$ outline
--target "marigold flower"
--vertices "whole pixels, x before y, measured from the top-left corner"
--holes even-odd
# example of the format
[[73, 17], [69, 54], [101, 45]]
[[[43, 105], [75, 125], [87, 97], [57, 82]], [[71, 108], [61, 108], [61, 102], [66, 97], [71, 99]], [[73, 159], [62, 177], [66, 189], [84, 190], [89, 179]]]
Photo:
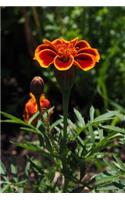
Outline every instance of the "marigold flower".
[[69, 69], [73, 66], [76, 66], [80, 68], [85, 71], [86, 71], [94, 67], [97, 61], [99, 63], [100, 55], [97, 49], [91, 47], [89, 43], [85, 40], [79, 40], [76, 38], [70, 41], [65, 40], [62, 38], [60, 39], [56, 39], [52, 41], [47, 40], [43, 40], [43, 43], [36, 48], [35, 53], [34, 59], [38, 61], [41, 67], [46, 68], [48, 68], [53, 63], [57, 70], [64, 71]]
[[[25, 105], [25, 108], [23, 117], [25, 122], [29, 122], [28, 121], [32, 115], [36, 113], [38, 111], [38, 107], [35, 96], [31, 93], [30, 94], [30, 98]], [[44, 115], [45, 110], [49, 108], [50, 108], [50, 101], [42, 94], [40, 97], [40, 103], [41, 113], [43, 113]]]

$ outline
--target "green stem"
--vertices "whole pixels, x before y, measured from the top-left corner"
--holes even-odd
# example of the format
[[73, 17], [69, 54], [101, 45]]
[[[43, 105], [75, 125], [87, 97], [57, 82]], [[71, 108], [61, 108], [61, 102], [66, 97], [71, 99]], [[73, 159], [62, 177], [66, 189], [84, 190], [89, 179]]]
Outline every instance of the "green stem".
[[[67, 152], [66, 148], [67, 149], [66, 145], [67, 141], [67, 129], [68, 121], [67, 123], [68, 119], [68, 109], [69, 101], [70, 93], [70, 89], [68, 90], [63, 90], [62, 94], [63, 104], [63, 119], [64, 117], [63, 126], [63, 154], [64, 152], [63, 159], [63, 169], [66, 174], [67, 168], [67, 163], [66, 158]], [[68, 180], [66, 176], [65, 175], [65, 180], [64, 185], [63, 192], [66, 192], [68, 183]]]
[[44, 135], [43, 139], [41, 136], [39, 138], [41, 146], [42, 146], [44, 142], [45, 145], [48, 149], [51, 154], [53, 154], [53, 148], [51, 139], [48, 137], [48, 132], [47, 125], [44, 118], [42, 113], [41, 112], [40, 102], [40, 98], [38, 97], [36, 97], [36, 101], [38, 106], [38, 110], [40, 115], [39, 115], [41, 119], [44, 124], [44, 125], [43, 129], [44, 127], [43, 132], [46, 133], [42, 135]]
[[66, 142], [67, 134], [67, 126], [68, 122], [67, 124], [68, 114], [68, 110], [69, 100], [70, 92], [68, 89], [67, 91], [63, 91], [62, 95], [63, 101], [63, 111], [64, 123], [63, 132], [63, 136]]
[[66, 175], [67, 174], [69, 169], [68, 170], [67, 161], [68, 163], [67, 156], [67, 151], [68, 153], [67, 145], [67, 141], [68, 137], [67, 133], [68, 117], [68, 109], [70, 93], [72, 87], [75, 79], [75, 69], [73, 66], [70, 70], [62, 71], [55, 70], [56, 77], [60, 86], [61, 92], [62, 92], [63, 110], [63, 133], [60, 144], [60, 151], [63, 171], [62, 171], [65, 178], [64, 187], [63, 186], [63, 191], [66, 192], [69, 182], [69, 181]]
[[41, 113], [40, 101], [40, 97], [38, 96], [34, 97], [36, 98], [36, 102], [38, 107], [38, 109], [40, 116], [40, 117], [44, 118], [43, 117]]

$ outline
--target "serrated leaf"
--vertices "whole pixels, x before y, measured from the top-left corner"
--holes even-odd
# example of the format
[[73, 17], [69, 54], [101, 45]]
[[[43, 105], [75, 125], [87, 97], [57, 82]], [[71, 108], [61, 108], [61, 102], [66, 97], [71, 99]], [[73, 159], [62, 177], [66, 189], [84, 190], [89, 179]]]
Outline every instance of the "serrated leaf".
[[17, 174], [17, 169], [15, 165], [13, 164], [10, 165], [11, 171], [11, 173], [16, 174]]
[[43, 122], [40, 120], [38, 120], [37, 123], [36, 127], [38, 130], [41, 126], [42, 124], [44, 126]]
[[104, 161], [107, 166], [108, 167], [113, 171], [117, 172], [116, 171], [118, 170], [117, 165], [116, 167], [112, 161], [110, 162], [106, 160], [104, 160]]
[[[105, 192], [117, 192], [118, 190], [118, 188], [116, 186], [108, 184], [108, 185], [103, 186], [99, 185], [96, 189], [96, 191]], [[119, 190], [119, 192], [120, 192], [120, 191]]]
[[123, 128], [118, 127], [110, 125], [105, 125], [100, 127], [102, 127], [102, 128], [111, 130], [116, 132], [123, 133], [125, 134], [125, 129]]
[[11, 186], [8, 184], [6, 185], [4, 185], [2, 189], [2, 186], [0, 189], [0, 193], [3, 193], [8, 192], [8, 188]]
[[88, 125], [89, 132], [91, 139], [91, 141], [94, 145], [95, 141], [95, 137], [92, 126], [91, 125], [91, 124]]
[[81, 114], [78, 110], [74, 108], [74, 112], [78, 120], [80, 127], [84, 127], [85, 126], [85, 122], [84, 119]]
[[98, 129], [98, 134], [101, 141], [104, 137], [103, 134], [103, 129]]
[[94, 121], [95, 123], [105, 121], [111, 119], [119, 114], [119, 112], [117, 111], [110, 111], [106, 113], [99, 116], [94, 119]]
[[94, 120], [94, 116], [95, 110], [93, 106], [91, 106], [90, 111], [90, 121], [93, 121]]
[[51, 130], [59, 125], [63, 122], [63, 119], [62, 118], [56, 121], [50, 126], [50, 130]]
[[29, 176], [30, 164], [28, 161], [25, 168], [25, 172], [26, 176]]
[[68, 124], [73, 128], [71, 129], [76, 129], [78, 127], [69, 119], [68, 120]]
[[45, 119], [53, 112], [54, 108], [54, 106], [52, 107], [47, 110], [46, 111], [43, 115], [44, 120]]
[[32, 123], [39, 115], [39, 111], [37, 112], [28, 120], [28, 124], [32, 124]]
[[29, 162], [31, 167], [33, 167], [36, 171], [40, 172], [41, 176], [42, 174], [43, 173], [44, 173], [41, 167], [32, 160], [32, 158], [28, 157], [27, 158], [28, 162]]
[[94, 153], [95, 153], [102, 150], [104, 148], [109, 144], [111, 143], [113, 139], [123, 136], [119, 133], [115, 133], [117, 134], [111, 134], [100, 141], [95, 145], [92, 147], [92, 148], [85, 157], [88, 158], [90, 156], [94, 155]]
[[[14, 121], [16, 123], [25, 125], [26, 123], [22, 120], [12, 115], [5, 112], [0, 111], [0, 114], [7, 118], [11, 119], [13, 124]], [[5, 120], [4, 119], [4, 121], [5, 121]]]
[[115, 102], [114, 102], [110, 100], [111, 106], [112, 104], [115, 108], [116, 109], [125, 114], [125, 109], [121, 106]]
[[24, 143], [12, 142], [13, 143], [17, 146], [21, 147], [25, 149], [30, 150], [34, 152], [38, 152], [41, 151], [41, 148], [37, 145], [31, 143], [31, 142], [26, 141], [22, 142]]
[[19, 129], [26, 131], [30, 133], [35, 133], [37, 135], [41, 135], [42, 134], [39, 129], [38, 129], [34, 127], [35, 128], [22, 127]]
[[113, 156], [117, 163], [114, 162], [115, 165], [118, 164], [117, 167], [118, 165], [120, 169], [124, 172], [125, 172], [125, 164], [119, 159], [121, 158], [117, 158], [119, 157], [114, 154]]
[[16, 184], [18, 181], [18, 177], [17, 168], [12, 162], [10, 166], [10, 167], [13, 178], [13, 180]]
[[13, 123], [21, 125], [32, 128], [32, 129], [36, 129], [35, 128], [33, 125], [26, 123], [22, 120], [21, 119], [14, 116], [5, 112], [1, 112], [0, 110], [0, 113], [5, 117], [10, 119], [2, 120], [1, 121], [1, 122], [8, 123]]
[[2, 161], [0, 159], [0, 174], [3, 175], [7, 175], [7, 171]]
[[108, 184], [113, 182], [118, 181], [122, 178], [124, 178], [121, 174], [119, 175], [113, 176], [109, 176], [101, 178], [98, 180], [96, 180], [96, 185], [103, 185]]

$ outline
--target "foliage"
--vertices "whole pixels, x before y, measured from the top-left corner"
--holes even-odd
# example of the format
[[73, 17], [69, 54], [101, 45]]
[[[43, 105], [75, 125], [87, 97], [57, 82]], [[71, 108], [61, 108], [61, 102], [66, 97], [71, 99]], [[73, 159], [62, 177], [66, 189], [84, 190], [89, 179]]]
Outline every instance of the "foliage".
[[[119, 157], [118, 152], [114, 153], [112, 149], [118, 149], [121, 145], [125, 145], [125, 129], [118, 126], [122, 120], [125, 120], [125, 116], [117, 111], [108, 111], [104, 114], [96, 116], [94, 107], [90, 108], [89, 120], [86, 123], [80, 112], [76, 109], [74, 109], [75, 118], [76, 118], [75, 122], [68, 118], [68, 137], [66, 138], [67, 144], [66, 148], [63, 148], [62, 144], [63, 134], [63, 118], [62, 116], [56, 121], [50, 124], [44, 120], [53, 108], [44, 114], [43, 119], [39, 119], [36, 125], [31, 124], [37, 116], [38, 117], [39, 111], [29, 119], [29, 124], [20, 119], [4, 112], [0, 113], [8, 119], [5, 119], [1, 122], [12, 123], [16, 123], [20, 125], [22, 130], [27, 134], [34, 134], [37, 136], [36, 140], [32, 141], [25, 139], [22, 142], [12, 141], [17, 146], [39, 154], [41, 157], [31, 156], [27, 156], [27, 161], [26, 170], [28, 164], [28, 170], [35, 172], [37, 178], [31, 187], [33, 192], [84, 192], [87, 187], [89, 192], [123, 192], [125, 189], [125, 168], [124, 164]], [[26, 191], [30, 184], [25, 173], [22, 180], [19, 180], [18, 177], [14, 178], [10, 181], [7, 177], [6, 171], [2, 165], [2, 190], [8, 192], [13, 192]], [[13, 164], [12, 168], [17, 176], [16, 168]], [[89, 165], [90, 170], [87, 169]], [[95, 169], [91, 170], [93, 166]]]
[[104, 160], [104, 161], [107, 166], [107, 171], [105, 171], [102, 173], [98, 174], [98, 176], [96, 178], [96, 186], [94, 190], [96, 192], [100, 191], [103, 192], [107, 192], [105, 191], [112, 192], [124, 192], [125, 190], [125, 165], [115, 154], [114, 156], [114, 160], [115, 161], [109, 162], [106, 160]]
[[24, 179], [22, 180], [18, 177], [18, 173], [16, 165], [13, 163], [12, 162], [10, 166], [11, 170], [11, 173], [12, 177], [10, 181], [10, 177], [8, 175], [7, 170], [2, 162], [0, 160], [0, 170], [1, 178], [2, 178], [0, 182], [1, 184], [0, 192], [16, 192], [20, 193], [24, 192], [24, 188], [25, 188], [27, 182], [28, 176], [27, 172], [26, 172], [28, 165], [26, 166], [25, 171]]

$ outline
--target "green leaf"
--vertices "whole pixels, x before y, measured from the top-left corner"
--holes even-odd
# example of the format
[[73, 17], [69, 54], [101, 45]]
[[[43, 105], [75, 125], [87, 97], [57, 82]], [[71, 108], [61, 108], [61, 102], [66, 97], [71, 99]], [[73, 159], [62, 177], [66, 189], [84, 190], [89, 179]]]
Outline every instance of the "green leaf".
[[34, 128], [25, 127], [21, 127], [20, 129], [25, 131], [29, 133], [33, 133], [37, 135], [42, 135], [41, 131], [38, 129], [34, 127]]
[[90, 111], [90, 121], [93, 121], [94, 120], [94, 116], [95, 110], [93, 106], [91, 106]]
[[2, 161], [0, 159], [0, 174], [3, 175], [7, 175], [7, 171]]
[[14, 165], [16, 164], [11, 163], [10, 168], [11, 168], [11, 172], [13, 177], [13, 180], [16, 184], [19, 180], [18, 181], [18, 176], [17, 167]]
[[31, 143], [31, 142], [26, 141], [22, 142], [24, 143], [12, 142], [13, 143], [17, 146], [21, 147], [25, 149], [30, 150], [34, 152], [38, 152], [43, 150], [37, 145]]
[[[125, 164], [120, 160], [120, 158], [114, 154], [113, 156], [116, 161], [116, 162], [114, 162], [115, 165], [120, 168], [123, 172], [125, 172]], [[116, 163], [117, 162], [117, 163]]]
[[106, 160], [104, 160], [104, 162], [107, 166], [108, 167], [113, 171], [115, 171], [115, 174], [117, 172], [118, 168], [112, 161], [110, 162]]
[[115, 133], [117, 134], [111, 134], [108, 136], [104, 138], [95, 145], [92, 147], [92, 148], [85, 157], [88, 159], [89, 157], [95, 155], [93, 154], [100, 151], [104, 148], [108, 146], [107, 145], [111, 143], [113, 140], [114, 139], [123, 136], [119, 133]]
[[61, 124], [62, 124], [63, 120], [62, 118], [56, 121], [50, 126], [50, 130], [51, 130]]
[[46, 111], [43, 115], [44, 120], [45, 119], [53, 112], [54, 108], [54, 106], [52, 107], [47, 110]]
[[111, 100], [110, 101], [111, 105], [113, 105], [115, 109], [116, 109], [125, 114], [125, 110], [122, 106]]
[[[8, 119], [6, 120], [0, 120], [0, 123], [9, 123], [16, 124], [20, 124], [19, 122]], [[21, 124], [21, 125], [22, 125], [23, 124]]]
[[17, 169], [15, 165], [13, 164], [10, 165], [11, 171], [11, 173], [16, 174], [17, 174]]
[[42, 168], [40, 167], [42, 166], [39, 166], [38, 162], [34, 162], [36, 161], [34, 160], [28, 156], [27, 159], [31, 167], [32, 168], [36, 170], [34, 171], [38, 171], [42, 176], [42, 173], [44, 173]]
[[94, 119], [94, 123], [101, 122], [112, 119], [114, 117], [118, 115], [120, 113], [117, 111], [110, 111], [106, 113], [97, 117]]
[[84, 119], [81, 114], [78, 110], [74, 108], [74, 112], [78, 120], [79, 124], [80, 127], [84, 127], [85, 126], [85, 122]]
[[[35, 152], [41, 152], [43, 156], [50, 157], [50, 155], [49, 151], [46, 150], [37, 145], [32, 143], [28, 141], [24, 141], [23, 143], [20, 143], [12, 141], [11, 143], [15, 144], [15, 145], [25, 149], [28, 150]], [[55, 156], [57, 155], [52, 155]]]
[[27, 162], [25, 169], [25, 175], [28, 176], [29, 176], [30, 164], [30, 162]]
[[104, 137], [103, 134], [103, 129], [98, 129], [98, 134], [101, 141]]
[[[27, 124], [22, 120], [12, 115], [5, 112], [0, 111], [0, 114], [7, 118], [11, 119], [13, 124], [14, 122], [22, 125], [22, 124], [25, 125]], [[6, 120], [2, 120], [5, 122], [6, 122]], [[8, 121], [7, 120], [7, 122], [8, 122]], [[10, 122], [11, 124], [11, 121]]]
[[1, 186], [0, 190], [0, 193], [7, 193], [10, 186], [11, 185], [7, 184], [3, 186], [3, 189]]
[[21, 129], [26, 131], [30, 133], [34, 133], [38, 135], [42, 135], [41, 131], [36, 127], [31, 124], [33, 120], [37, 117], [39, 113], [38, 112], [33, 115], [33, 116], [29, 121], [29, 123], [26, 123], [22, 120], [10, 114], [3, 112], [0, 113], [5, 117], [9, 118], [9, 120], [2, 120], [2, 122], [9, 123], [15, 123], [26, 126], [27, 127], [21, 127]]
[[91, 141], [94, 145], [95, 141], [95, 137], [93, 129], [91, 125], [91, 124], [88, 125], [89, 132], [91, 139]]
[[101, 126], [102, 128], [110, 130], [121, 133], [125, 134], [125, 129], [123, 128], [118, 127], [110, 125], [104, 125], [106, 126]]
[[109, 185], [103, 185], [105, 186], [98, 185], [97, 189], [96, 187], [96, 193], [97, 191], [104, 192], [112, 192], [110, 193], [115, 192], [123, 192], [123, 189], [122, 191], [118, 189], [120, 188], [118, 188], [113, 184], [114, 185], [107, 184]]
[[38, 130], [41, 126], [42, 124], [44, 126], [43, 122], [40, 120], [38, 120], [37, 123], [36, 127]]
[[32, 123], [39, 115], [39, 111], [37, 112], [28, 120], [28, 124], [32, 124]]
[[112, 184], [112, 182], [118, 181], [120, 181], [118, 180], [123, 178], [124, 180], [125, 177], [120, 174], [120, 175], [113, 176], [109, 176], [103, 177], [97, 180], [96, 181], [96, 185], [101, 185], [110, 184], [108, 183]]

